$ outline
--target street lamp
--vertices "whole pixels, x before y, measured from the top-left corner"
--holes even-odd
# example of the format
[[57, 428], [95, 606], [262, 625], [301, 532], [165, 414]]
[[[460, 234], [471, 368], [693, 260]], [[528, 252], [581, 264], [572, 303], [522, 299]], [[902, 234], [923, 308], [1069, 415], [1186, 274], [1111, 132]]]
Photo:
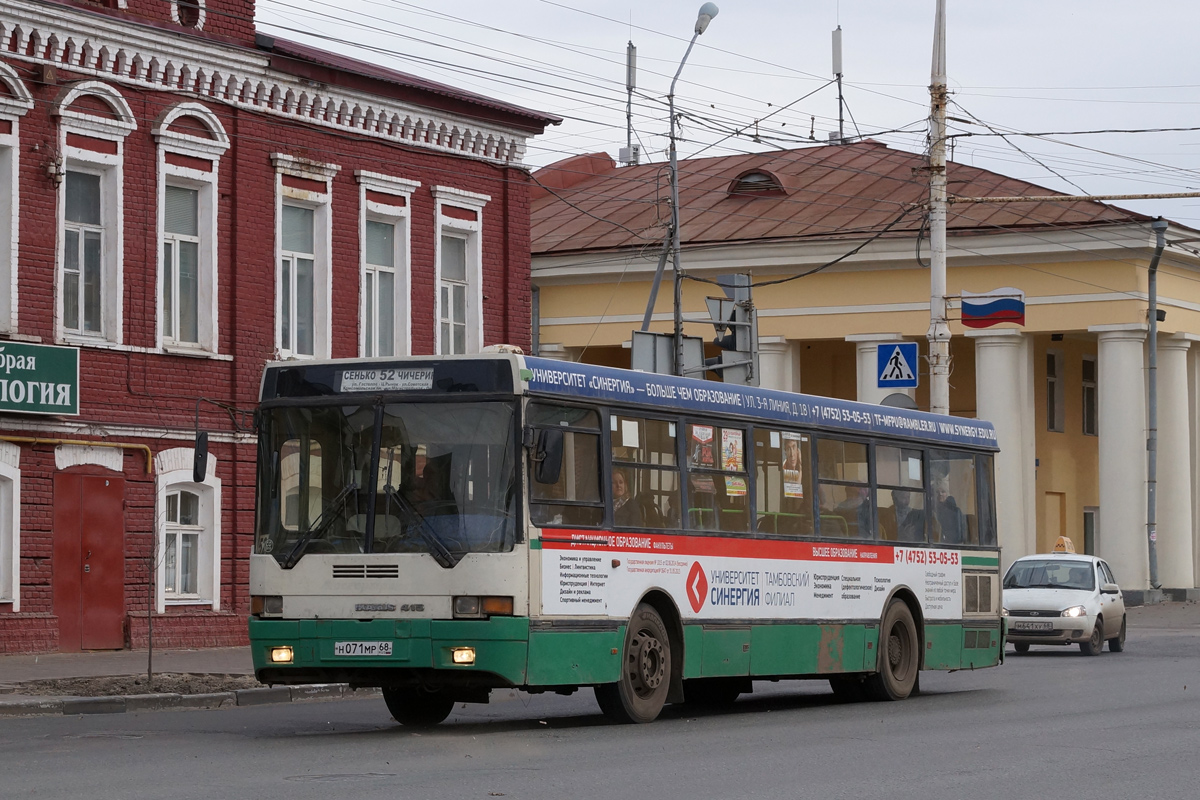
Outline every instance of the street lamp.
[[672, 249], [674, 280], [674, 375], [683, 376], [683, 326], [681, 305], [682, 301], [682, 281], [680, 263], [680, 242], [679, 189], [676, 141], [675, 86], [698, 36], [705, 32], [709, 24], [719, 11], [715, 3], [707, 2], [700, 7], [692, 38], [671, 83], [668, 96], [670, 125], [669, 168], [671, 191], [671, 213]]

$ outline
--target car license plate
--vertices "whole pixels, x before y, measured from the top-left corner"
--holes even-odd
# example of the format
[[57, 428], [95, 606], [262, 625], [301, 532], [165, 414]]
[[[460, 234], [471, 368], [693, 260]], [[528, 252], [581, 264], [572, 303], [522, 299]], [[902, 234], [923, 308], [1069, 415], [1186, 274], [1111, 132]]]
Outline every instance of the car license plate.
[[1051, 630], [1054, 625], [1050, 622], [1015, 622], [1013, 626], [1014, 630]]
[[334, 656], [392, 656], [392, 641], [346, 641], [334, 643]]

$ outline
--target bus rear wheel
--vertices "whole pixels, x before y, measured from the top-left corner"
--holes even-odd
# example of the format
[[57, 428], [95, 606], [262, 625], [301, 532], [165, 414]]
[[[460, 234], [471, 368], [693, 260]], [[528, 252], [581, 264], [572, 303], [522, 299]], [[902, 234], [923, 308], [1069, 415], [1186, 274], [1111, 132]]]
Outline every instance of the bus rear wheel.
[[917, 630], [912, 614], [906, 603], [899, 599], [893, 599], [885, 610], [880, 630], [878, 672], [868, 677], [864, 682], [863, 687], [870, 698], [876, 700], [899, 700], [907, 698], [915, 688], [919, 669], [919, 654]]
[[447, 718], [453, 709], [454, 699], [442, 691], [428, 691], [418, 688], [385, 688], [382, 692], [387, 708], [395, 720], [406, 727], [423, 728], [433, 727]]
[[629, 622], [621, 656], [621, 675], [616, 683], [599, 685], [594, 688], [596, 699], [603, 713], [617, 723], [647, 723], [656, 719], [664, 706], [670, 685], [672, 665], [669, 639], [666, 627], [657, 611], [652, 606], [643, 603], [636, 608]]

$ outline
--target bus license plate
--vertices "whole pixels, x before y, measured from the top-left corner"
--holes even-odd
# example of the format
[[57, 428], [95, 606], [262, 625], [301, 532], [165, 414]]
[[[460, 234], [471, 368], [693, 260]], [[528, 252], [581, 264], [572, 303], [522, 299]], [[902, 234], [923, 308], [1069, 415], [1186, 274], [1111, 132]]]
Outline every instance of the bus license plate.
[[347, 642], [334, 642], [334, 656], [391, 656], [393, 643], [389, 641], [347, 641]]
[[1054, 624], [1050, 622], [1015, 622], [1013, 626], [1015, 630], [1051, 630]]

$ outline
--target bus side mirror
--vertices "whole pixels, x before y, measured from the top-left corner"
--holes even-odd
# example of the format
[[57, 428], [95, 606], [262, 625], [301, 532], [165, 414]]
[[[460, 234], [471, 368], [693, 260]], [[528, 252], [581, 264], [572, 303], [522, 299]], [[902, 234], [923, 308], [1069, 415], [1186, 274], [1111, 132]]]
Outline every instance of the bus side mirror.
[[535, 463], [534, 478], [538, 483], [547, 484], [556, 484], [560, 477], [563, 457], [564, 443], [564, 438], [562, 430], [546, 428], [537, 430], [535, 437], [535, 445], [532, 457]]
[[207, 475], [208, 451], [208, 436], [206, 432], [198, 431], [196, 437], [194, 449], [193, 482], [198, 483], [203, 483]]

